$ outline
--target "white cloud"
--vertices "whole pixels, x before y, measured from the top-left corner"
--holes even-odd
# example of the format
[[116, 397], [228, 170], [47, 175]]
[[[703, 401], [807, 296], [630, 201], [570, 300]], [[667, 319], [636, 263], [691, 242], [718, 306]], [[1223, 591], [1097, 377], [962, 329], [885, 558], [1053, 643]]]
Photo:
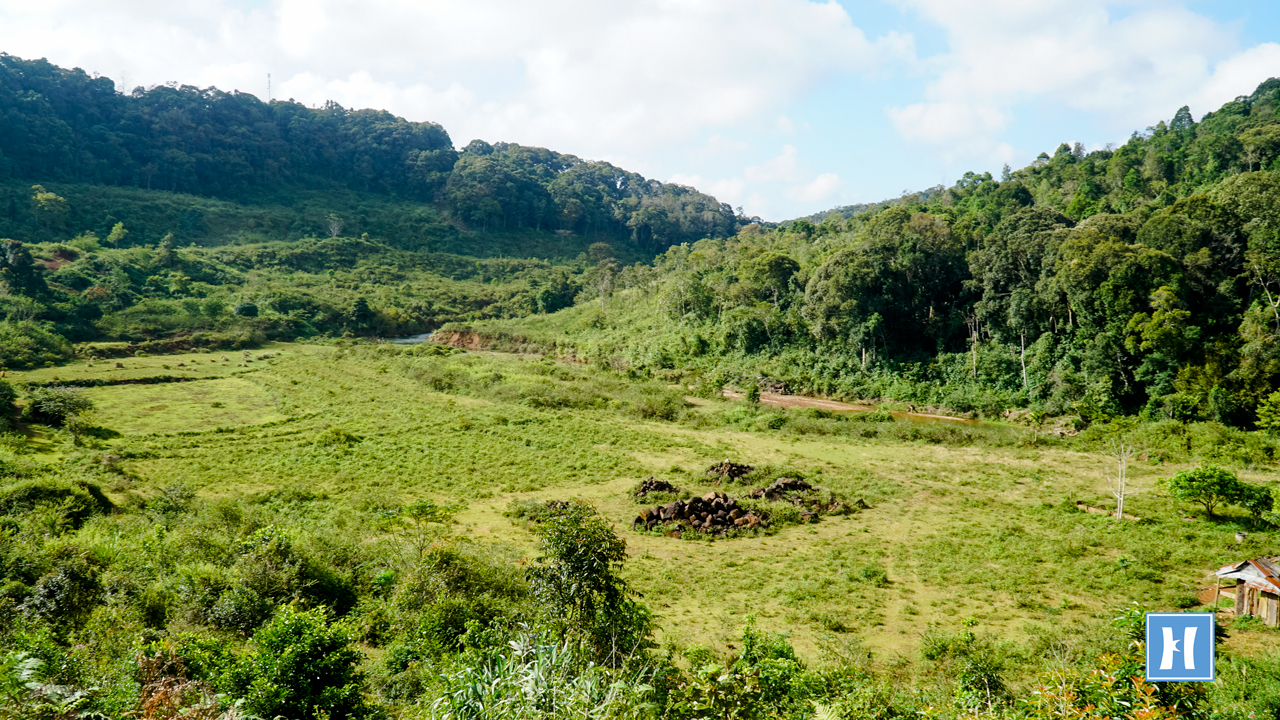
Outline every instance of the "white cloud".
[[1212, 76], [1203, 86], [1194, 101], [1198, 108], [1194, 116], [1199, 117], [1206, 111], [1214, 110], [1238, 96], [1250, 93], [1264, 80], [1280, 75], [1280, 43], [1263, 43], [1218, 63]]
[[981, 0], [959, 3], [948, 0], [901, 0], [947, 30], [949, 53], [921, 62], [934, 73], [923, 102], [886, 108], [890, 119], [902, 137], [952, 146], [952, 154], [988, 156], [997, 151], [1000, 134], [1008, 128], [1019, 105], [1032, 103], [1087, 112], [1110, 132], [1137, 128], [1168, 118], [1188, 99], [1202, 105], [1194, 110], [1197, 116], [1252, 88], [1280, 69], [1280, 46], [1269, 44], [1239, 51], [1228, 28], [1171, 0], [1108, 2], [1101, 0]]
[[800, 202], [809, 203], [825, 201], [833, 197], [843, 186], [843, 182], [836, 173], [825, 173], [820, 175], [811, 182], [799, 187], [793, 188], [786, 193], [789, 198]]
[[991, 106], [956, 100], [946, 100], [936, 102], [918, 103], [898, 108], [889, 108], [887, 112], [899, 132], [908, 139], [919, 139], [935, 142], [941, 142], [952, 138], [994, 133], [1003, 129], [1007, 121], [1004, 113]]
[[413, 119], [441, 121], [459, 146], [476, 137], [544, 145], [593, 157], [624, 159], [642, 155], [713, 129], [779, 117], [779, 111], [829, 73], [869, 72], [886, 63], [910, 60], [912, 37], [895, 32], [870, 41], [837, 2], [799, 0], [705, 0], [695, 3], [667, 0], [603, 3], [593, 0], [551, 0], [535, 3], [518, 0], [273, 0], [260, 10], [245, 11], [233, 0], [125, 0], [109, 3], [80, 0], [51, 0], [47, 3], [0, 6], [0, 47], [14, 54], [85, 67], [134, 84], [156, 84], [170, 80], [266, 94], [266, 73], [272, 73], [275, 97], [291, 97], [313, 106], [330, 99], [352, 107], [383, 107]]
[[829, 202], [844, 189], [844, 181], [835, 173], [824, 173], [814, 176], [801, 159], [799, 149], [787, 143], [778, 155], [760, 164], [744, 168], [739, 176], [711, 180], [699, 175], [676, 174], [670, 177], [671, 182], [692, 186], [734, 206], [741, 205], [749, 215], [765, 216], [777, 206], [776, 198], [782, 197], [812, 210], [815, 203]]
[[752, 182], [766, 182], [778, 180], [793, 181], [797, 178], [799, 172], [798, 163], [798, 149], [794, 146], [789, 144], [783, 146], [781, 154], [759, 165], [747, 167], [744, 171], [745, 179]]

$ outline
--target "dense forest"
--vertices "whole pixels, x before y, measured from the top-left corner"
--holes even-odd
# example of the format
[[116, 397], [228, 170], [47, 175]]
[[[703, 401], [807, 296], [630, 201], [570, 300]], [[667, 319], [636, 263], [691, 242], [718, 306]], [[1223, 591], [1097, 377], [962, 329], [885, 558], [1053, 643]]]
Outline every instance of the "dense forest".
[[[162, 200], [141, 191], [128, 202], [118, 193], [107, 203], [79, 203], [71, 196], [86, 193], [85, 185], [164, 191], [257, 207], [325, 208], [287, 213], [265, 227], [249, 225], [266, 239], [282, 240], [329, 233], [328, 213], [340, 214], [348, 233], [398, 236], [408, 229], [402, 216], [420, 214], [427, 204], [464, 229], [515, 231], [525, 229], [606, 235], [618, 245], [630, 244], [651, 254], [681, 242], [733, 234], [740, 223], [732, 208], [690, 188], [650, 180], [605, 163], [507, 143], [472, 142], [458, 152], [445, 129], [434, 123], [408, 121], [381, 110], [350, 110], [333, 103], [314, 109], [293, 101], [264, 102], [249, 94], [172, 84], [120, 93], [110, 79], [0, 53], [0, 181], [44, 182], [72, 202], [31, 204], [12, 191], [0, 199], [0, 235], [33, 241], [62, 239], [90, 229], [104, 235], [118, 221], [133, 231], [131, 243], [154, 243], [170, 232], [181, 244], [227, 242], [202, 222], [208, 206], [191, 198], [179, 212], [146, 212]], [[417, 222], [441, 221], [429, 212]]]
[[[474, 326], [480, 331], [548, 344], [586, 357], [612, 357], [634, 369], [723, 379], [724, 369], [744, 381], [763, 375], [797, 390], [853, 398], [891, 398], [993, 416], [1013, 407], [1080, 416], [1083, 422], [1119, 415], [1208, 420], [1243, 426], [1273, 423], [1280, 377], [1280, 80], [1271, 80], [1195, 123], [1185, 106], [1172, 119], [1134, 135], [1124, 146], [1090, 152], [1068, 144], [1001, 178], [969, 172], [952, 187], [904, 196], [850, 216], [832, 212], [819, 224], [803, 218], [774, 229], [746, 226], [735, 238], [705, 240], [668, 249], [650, 268], [628, 268], [616, 280], [627, 299], [595, 317]], [[560, 326], [577, 322], [570, 339]]]

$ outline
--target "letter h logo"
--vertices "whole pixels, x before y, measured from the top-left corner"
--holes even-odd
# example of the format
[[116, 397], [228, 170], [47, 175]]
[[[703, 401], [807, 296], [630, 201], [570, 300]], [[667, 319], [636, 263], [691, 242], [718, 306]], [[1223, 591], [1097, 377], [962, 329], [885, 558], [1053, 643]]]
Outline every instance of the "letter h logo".
[[1146, 618], [1146, 680], [1151, 681], [1214, 681], [1214, 613], [1147, 613]]

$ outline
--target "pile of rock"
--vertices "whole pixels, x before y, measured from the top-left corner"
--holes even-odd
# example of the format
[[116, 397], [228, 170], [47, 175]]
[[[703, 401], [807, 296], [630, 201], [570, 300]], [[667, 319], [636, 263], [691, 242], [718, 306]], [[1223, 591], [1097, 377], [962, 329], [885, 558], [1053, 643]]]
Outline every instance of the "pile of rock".
[[765, 519], [753, 512], [739, 507], [736, 500], [722, 493], [709, 492], [705, 495], [685, 501], [677, 500], [667, 504], [642, 511], [633, 521], [633, 529], [653, 529], [661, 525], [670, 528], [668, 535], [679, 536], [686, 528], [700, 532], [721, 535], [732, 529], [758, 528], [765, 523]]
[[734, 463], [727, 459], [710, 467], [706, 472], [706, 476], [718, 478], [715, 482], [734, 482], [748, 475], [756, 469], [752, 466]]
[[749, 494], [750, 497], [775, 502], [787, 502], [801, 508], [801, 520], [807, 523], [816, 522], [821, 515], [826, 514], [844, 515], [859, 510], [871, 509], [869, 505], [861, 498], [850, 503], [839, 499], [834, 492], [827, 492], [827, 498], [823, 499], [813, 486], [803, 480], [795, 478], [777, 478], [770, 486], [753, 489]]
[[794, 493], [813, 491], [813, 486], [799, 478], [777, 478], [770, 486], [753, 489], [749, 494], [752, 498], [761, 499], [766, 499], [770, 501], [780, 501], [788, 499]]
[[651, 493], [661, 493], [678, 494], [681, 492], [679, 488], [670, 483], [651, 476], [640, 484], [633, 492], [633, 496], [638, 499], [646, 496]]

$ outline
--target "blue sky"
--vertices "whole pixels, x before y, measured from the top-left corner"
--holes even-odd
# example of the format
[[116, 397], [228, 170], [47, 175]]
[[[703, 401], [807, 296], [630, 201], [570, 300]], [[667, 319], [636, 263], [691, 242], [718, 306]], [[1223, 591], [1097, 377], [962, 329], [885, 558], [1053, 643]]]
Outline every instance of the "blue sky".
[[333, 99], [348, 107], [383, 107], [410, 119], [440, 121], [460, 148], [473, 138], [538, 145], [616, 164], [658, 179], [690, 184], [768, 220], [779, 220], [953, 181], [967, 170], [998, 172], [1005, 162], [1017, 168], [1062, 142], [1081, 142], [1092, 149], [1118, 142], [1189, 104], [1195, 118], [1280, 73], [1280, 3], [1070, 0], [884, 0], [812, 2], [808, 0], [430, 0], [117, 0], [112, 3], [48, 0], [42, 3], [0, 3], [0, 50], [104, 74], [129, 87], [174, 81], [266, 95], [266, 75], [271, 72], [273, 95], [315, 105]]

